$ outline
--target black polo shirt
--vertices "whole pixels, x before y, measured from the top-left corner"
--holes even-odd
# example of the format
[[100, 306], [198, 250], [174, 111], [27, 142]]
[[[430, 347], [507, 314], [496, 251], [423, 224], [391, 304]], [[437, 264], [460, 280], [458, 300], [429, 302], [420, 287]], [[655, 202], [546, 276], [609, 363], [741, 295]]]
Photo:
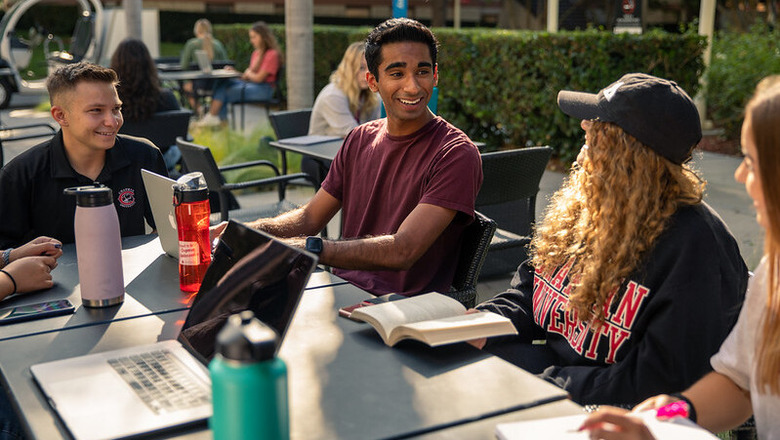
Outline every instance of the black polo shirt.
[[107, 150], [105, 164], [96, 181], [77, 173], [69, 163], [64, 149], [62, 133], [60, 130], [52, 139], [31, 148], [13, 159], [0, 170], [0, 249], [19, 246], [36, 237], [43, 235], [58, 239], [65, 243], [74, 243], [74, 218], [76, 206], [76, 197], [63, 195], [63, 190], [70, 187], [101, 183], [112, 189], [114, 202], [118, 215], [122, 236], [140, 235], [145, 233], [144, 218], [154, 229], [154, 223], [140, 172], [142, 168], [167, 176], [166, 166], [159, 149], [146, 139], [120, 135], [111, 149]]

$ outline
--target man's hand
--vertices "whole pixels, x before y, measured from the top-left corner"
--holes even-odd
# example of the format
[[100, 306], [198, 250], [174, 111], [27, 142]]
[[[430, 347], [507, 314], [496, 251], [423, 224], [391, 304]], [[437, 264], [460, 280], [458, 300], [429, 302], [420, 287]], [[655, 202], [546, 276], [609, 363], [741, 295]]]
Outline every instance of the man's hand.
[[[475, 339], [467, 341], [466, 342], [471, 345], [479, 349], [483, 349], [486, 344], [487, 340], [487, 338], [478, 338], [480, 339]], [[471, 308], [466, 311], [466, 314], [471, 314], [478, 313], [481, 311], [473, 308]]]
[[224, 221], [214, 226], [210, 227], [209, 232], [209, 240], [212, 244], [213, 243], [215, 239], [219, 238], [228, 224], [228, 222]]

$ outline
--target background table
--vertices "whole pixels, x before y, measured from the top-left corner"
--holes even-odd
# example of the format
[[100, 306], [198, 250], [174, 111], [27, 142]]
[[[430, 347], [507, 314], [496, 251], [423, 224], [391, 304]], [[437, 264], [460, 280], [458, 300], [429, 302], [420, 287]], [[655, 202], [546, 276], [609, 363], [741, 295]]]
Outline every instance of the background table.
[[[280, 352], [288, 367], [291, 431], [292, 439], [355, 439], [400, 437], [441, 431], [479, 433], [481, 438], [491, 438], [495, 423], [490, 419], [481, 422], [479, 418], [489, 414], [513, 414], [565, 399], [564, 391], [496, 357], [465, 344], [433, 348], [414, 342], [401, 343], [394, 348], [386, 347], [372, 327], [339, 317], [336, 309], [370, 297], [367, 293], [347, 283], [306, 290]], [[66, 432], [33, 382], [28, 367], [36, 363], [174, 338], [187, 313], [183, 310], [22, 337], [5, 341], [0, 356], [0, 369], [4, 383], [32, 438], [49, 439], [64, 438]], [[202, 425], [153, 436], [156, 438], [210, 438], [210, 432]], [[554, 411], [545, 416], [562, 415]]]

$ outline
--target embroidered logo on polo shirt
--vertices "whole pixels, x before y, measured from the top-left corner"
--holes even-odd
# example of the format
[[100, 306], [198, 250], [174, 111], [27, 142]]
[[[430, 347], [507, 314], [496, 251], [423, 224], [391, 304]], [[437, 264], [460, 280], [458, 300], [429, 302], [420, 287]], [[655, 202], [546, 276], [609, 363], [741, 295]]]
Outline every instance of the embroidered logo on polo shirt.
[[135, 204], [135, 193], [134, 189], [130, 188], [126, 188], [119, 191], [118, 197], [118, 201], [121, 207], [126, 208], [132, 208]]

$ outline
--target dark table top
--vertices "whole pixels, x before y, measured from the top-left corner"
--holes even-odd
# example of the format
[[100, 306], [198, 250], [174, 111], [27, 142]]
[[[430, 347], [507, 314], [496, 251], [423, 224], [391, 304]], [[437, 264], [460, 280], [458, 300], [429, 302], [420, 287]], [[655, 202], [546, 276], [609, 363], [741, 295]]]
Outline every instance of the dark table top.
[[[10, 297], [0, 303], [1, 308], [31, 304], [44, 301], [67, 298], [76, 308], [76, 312], [72, 314], [0, 326], [0, 341], [11, 338], [37, 333], [94, 324], [135, 317], [185, 309], [189, 307], [194, 296], [179, 289], [178, 268], [177, 260], [165, 254], [156, 235], [122, 237], [122, 259], [126, 294], [123, 304], [105, 308], [87, 308], [82, 305], [78, 274], [77, 258], [74, 244], [63, 245], [63, 256], [58, 261], [58, 267], [51, 273], [56, 285], [51, 289]], [[307, 288], [314, 288], [334, 284], [347, 283], [344, 280], [326, 271], [318, 270], [310, 278]]]
[[[428, 434], [438, 439], [437, 432], [464, 433], [490, 439], [496, 422], [492, 419], [479, 420], [489, 415], [522, 413], [529, 408], [541, 407], [566, 398], [562, 390], [496, 357], [464, 344], [433, 348], [411, 341], [401, 343], [394, 348], [386, 347], [371, 326], [338, 317], [337, 309], [369, 297], [367, 293], [349, 284], [341, 284], [306, 290], [279, 354], [288, 367], [291, 431], [292, 439], [366, 439]], [[36, 363], [174, 338], [187, 312], [183, 310], [6, 340], [0, 355], [0, 367], [4, 385], [9, 391], [33, 438], [50, 439], [61, 438], [67, 434], [32, 380], [29, 367]], [[154, 438], [212, 438], [207, 428], [203, 425], [158, 435]], [[557, 405], [555, 409], [539, 414], [548, 417], [575, 410], [568, 405]]]

